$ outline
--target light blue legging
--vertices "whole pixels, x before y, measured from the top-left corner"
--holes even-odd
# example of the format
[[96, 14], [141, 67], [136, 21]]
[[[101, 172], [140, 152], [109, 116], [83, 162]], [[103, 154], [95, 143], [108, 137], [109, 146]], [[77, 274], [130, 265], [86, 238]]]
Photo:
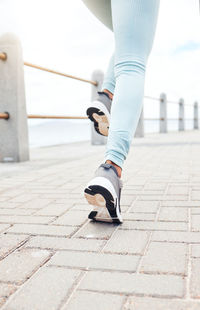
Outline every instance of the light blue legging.
[[147, 61], [152, 48], [157, 21], [160, 0], [83, 0], [90, 10], [108, 27], [114, 31], [115, 43], [115, 51], [111, 58], [105, 77], [102, 88], [108, 90], [114, 94], [111, 111], [111, 117], [106, 151], [105, 160], [110, 160], [122, 168], [123, 163], [127, 156], [133, 136], [137, 127], [142, 108], [144, 92], [145, 73]]

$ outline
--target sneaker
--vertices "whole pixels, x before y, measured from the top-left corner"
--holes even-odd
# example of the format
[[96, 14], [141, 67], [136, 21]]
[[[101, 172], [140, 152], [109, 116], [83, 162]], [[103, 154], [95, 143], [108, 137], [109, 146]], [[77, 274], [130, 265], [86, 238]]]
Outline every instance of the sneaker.
[[95, 173], [95, 177], [88, 183], [84, 191], [85, 198], [87, 199], [88, 203], [94, 206], [93, 210], [92, 210], [88, 216], [89, 219], [96, 221], [116, 223], [121, 223], [123, 222], [121, 214], [120, 203], [120, 198], [122, 186], [122, 182], [118, 175], [116, 168], [113, 165], [104, 163], [99, 166]]
[[96, 99], [92, 102], [91, 107], [88, 108], [86, 112], [88, 116], [89, 119], [94, 123], [94, 127], [97, 132], [98, 133], [104, 136], [108, 136], [109, 125], [110, 117], [110, 113], [112, 100], [110, 99], [108, 94], [104, 92], [98, 92], [98, 95]]

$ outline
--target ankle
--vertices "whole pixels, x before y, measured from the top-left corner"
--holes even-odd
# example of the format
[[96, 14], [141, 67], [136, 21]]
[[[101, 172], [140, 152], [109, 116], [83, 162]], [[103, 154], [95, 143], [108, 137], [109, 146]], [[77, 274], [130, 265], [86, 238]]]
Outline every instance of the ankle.
[[109, 160], [106, 160], [106, 163], [113, 165], [116, 169], [118, 174], [118, 177], [121, 178], [122, 170], [122, 168], [117, 165], [113, 162]]
[[113, 94], [109, 91], [106, 89], [104, 89], [101, 91], [107, 93], [110, 99], [112, 100], [113, 98]]

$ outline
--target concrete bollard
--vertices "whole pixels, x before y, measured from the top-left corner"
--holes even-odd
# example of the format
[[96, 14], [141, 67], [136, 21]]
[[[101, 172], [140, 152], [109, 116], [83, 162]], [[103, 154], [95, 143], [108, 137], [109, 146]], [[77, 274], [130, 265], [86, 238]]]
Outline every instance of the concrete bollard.
[[144, 137], [144, 116], [143, 109], [142, 109], [139, 121], [137, 127], [135, 134], [135, 137], [139, 138], [140, 137]]
[[198, 106], [198, 102], [195, 102], [194, 105], [194, 124], [193, 125], [194, 129], [199, 129], [199, 115]]
[[[104, 73], [100, 70], [95, 70], [92, 74], [92, 80], [97, 82], [99, 84], [96, 86], [92, 85], [91, 101], [95, 100], [97, 96], [97, 91], [101, 91], [101, 89], [104, 77]], [[102, 145], [106, 144], [107, 139], [108, 138], [104, 136], [99, 134], [95, 131], [93, 123], [91, 125], [91, 144], [94, 145]]]
[[8, 33], [0, 37], [0, 53], [6, 53], [7, 57], [6, 61], [0, 60], [0, 113], [9, 112], [9, 120], [0, 119], [0, 162], [19, 162], [29, 160], [29, 152], [28, 135], [27, 118], [25, 98], [24, 76], [22, 50], [19, 39], [14, 34]]
[[185, 130], [185, 126], [184, 111], [184, 99], [181, 98], [179, 101], [179, 131], [183, 131]]
[[167, 99], [166, 94], [162, 93], [160, 96], [160, 133], [167, 133]]

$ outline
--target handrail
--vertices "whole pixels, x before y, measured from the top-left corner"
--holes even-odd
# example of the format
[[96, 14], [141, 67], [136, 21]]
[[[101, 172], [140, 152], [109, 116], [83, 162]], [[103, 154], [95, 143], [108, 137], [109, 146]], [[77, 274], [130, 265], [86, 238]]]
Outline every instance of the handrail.
[[[71, 75], [61, 72], [30, 63], [28, 62], [24, 62], [24, 65], [30, 67], [47, 72], [51, 73], [70, 78], [89, 83], [95, 86], [98, 86], [98, 82], [81, 78], [76, 76]], [[27, 115], [28, 118], [33, 119], [87, 119], [87, 117], [81, 116], [74, 116], [46, 115]], [[7, 54], [1, 51], [0, 55], [0, 59], [4, 61], [7, 60]], [[0, 119], [9, 119], [9, 114], [7, 113], [0, 113]], [[160, 101], [163, 99], [150, 96], [144, 96], [144, 98], [152, 100]], [[163, 118], [146, 118], [143, 120], [156, 120], [165, 121], [165, 119]], [[179, 102], [168, 100], [166, 100], [166, 103], [173, 104], [179, 104]], [[169, 118], [166, 120], [180, 120], [178, 121], [184, 120], [181, 118], [177, 118], [169, 119]], [[193, 107], [193, 105], [184, 103], [184, 106], [189, 106]], [[188, 120], [196, 120], [194, 119], [185, 119]]]
[[160, 99], [158, 98], [153, 97], [149, 96], [144, 96], [144, 98], [152, 100], [160, 101]]
[[[51, 115], [40, 115], [30, 114], [32, 115], [27, 115], [27, 118], [32, 119], [88, 119], [88, 117], [84, 116], [69, 116]], [[144, 120], [149, 121], [162, 121], [166, 119], [162, 118], [144, 118]], [[5, 112], [6, 113], [0, 113], [0, 119], [9, 119], [9, 114]], [[167, 121], [173, 121], [182, 120], [184, 119], [182, 118], [168, 118]], [[188, 121], [198, 120], [197, 119], [197, 118], [186, 118], [183, 120]]]
[[88, 83], [92, 84], [92, 85], [96, 86], [99, 84], [95, 81], [89, 80], [78, 77], [71, 75], [67, 74], [57, 71], [43, 67], [33, 64], [26, 62], [24, 62], [24, 65], [27, 66], [37, 69], [51, 73], [59, 75], [70, 78], [74, 79]]
[[0, 53], [0, 59], [4, 61], [8, 58], [7, 57], [6, 53]]
[[82, 116], [62, 116], [56, 115], [58, 116], [54, 115], [28, 115], [26, 116], [30, 119], [88, 119], [88, 117]]
[[0, 119], [9, 119], [9, 113], [3, 112], [5, 113], [0, 113]]
[[[66, 77], [74, 79], [88, 83], [89, 83], [95, 86], [98, 86], [98, 83], [95, 81], [90, 80], [86, 79], [71, 75], [61, 72], [47, 68], [34, 64], [28, 62], [24, 62], [25, 67], [26, 66], [40, 70], [51, 73]], [[144, 96], [144, 98], [152, 100], [160, 101], [160, 98], [158, 98], [150, 96]], [[7, 59], [7, 55], [4, 53], [0, 53], [0, 59], [5, 61]], [[178, 102], [169, 100], [167, 100], [167, 103], [174, 104], [178, 104]], [[192, 104], [188, 104], [184, 103], [184, 106], [193, 106]]]

